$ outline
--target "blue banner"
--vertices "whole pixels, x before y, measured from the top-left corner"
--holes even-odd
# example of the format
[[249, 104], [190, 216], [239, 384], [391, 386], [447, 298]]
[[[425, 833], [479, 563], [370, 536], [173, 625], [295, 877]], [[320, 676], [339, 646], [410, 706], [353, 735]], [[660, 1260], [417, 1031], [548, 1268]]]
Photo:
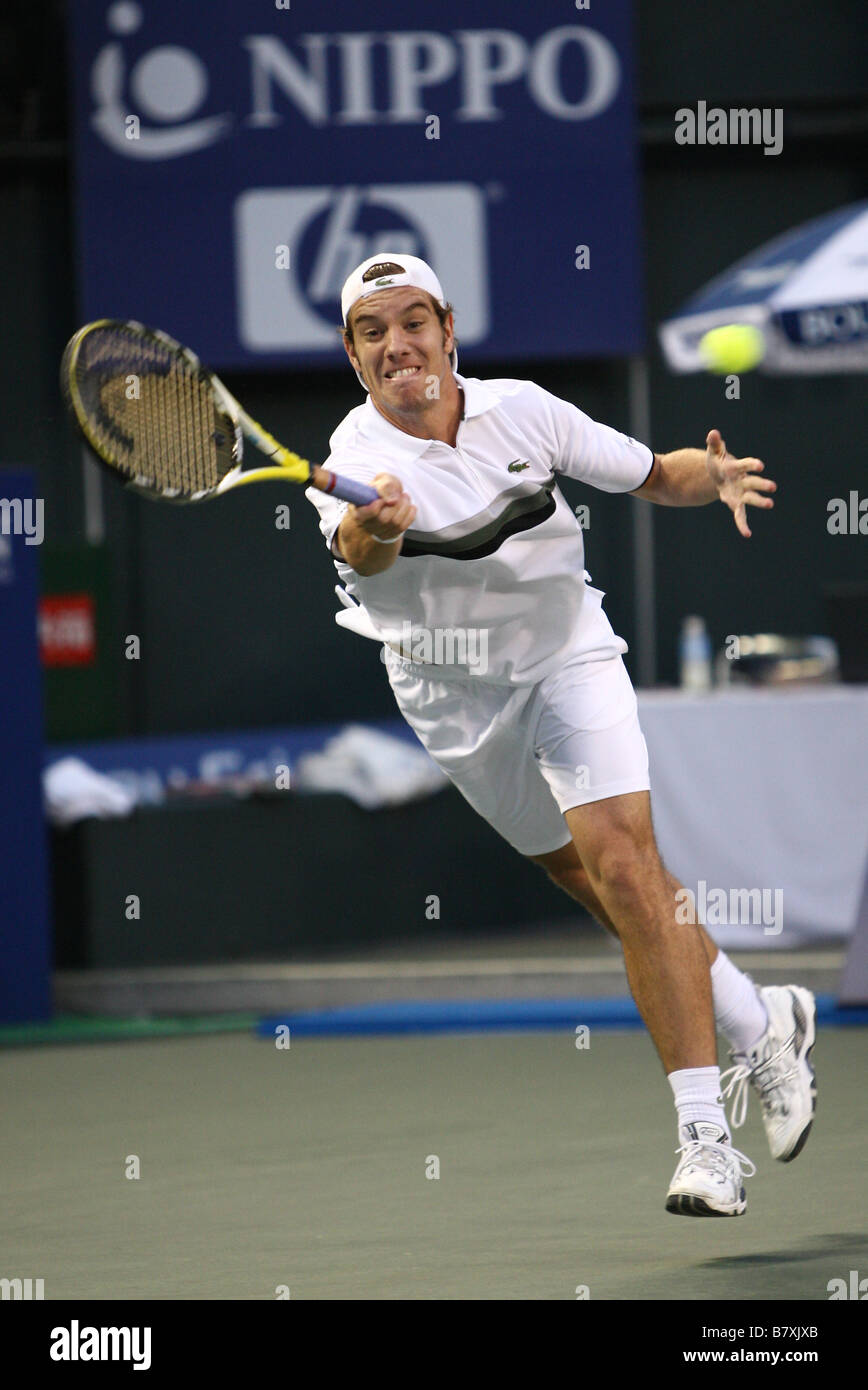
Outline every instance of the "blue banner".
[[[52, 744], [45, 751], [45, 767], [67, 758], [78, 758], [91, 769], [119, 781], [138, 802], [160, 804], [170, 796], [270, 789], [274, 792], [279, 771], [288, 767], [293, 791], [292, 772], [297, 760], [307, 754], [322, 751], [327, 742], [351, 726], [342, 724], [320, 724], [251, 731], [244, 730]], [[401, 717], [352, 725], [392, 736], [418, 748], [418, 738]]]
[[76, 117], [76, 200], [81, 318], [132, 317], [160, 327], [191, 346], [212, 366], [331, 365], [341, 361], [339, 291], [345, 276], [364, 257], [384, 249], [431, 261], [456, 312], [456, 334], [467, 359], [621, 355], [642, 349], [642, 324], [630, 0], [583, 6], [551, 0], [506, 6], [493, 0], [450, 0], [425, 8], [387, 0], [363, 8], [354, 0], [273, 0], [77, 0], [69, 6]]
[[51, 1016], [51, 954], [47, 833], [43, 814], [41, 777], [43, 705], [37, 634], [37, 549], [44, 537], [44, 501], [35, 496], [34, 474], [0, 469], [0, 651], [4, 655], [0, 688], [0, 968], [0, 1025], [45, 1019]]

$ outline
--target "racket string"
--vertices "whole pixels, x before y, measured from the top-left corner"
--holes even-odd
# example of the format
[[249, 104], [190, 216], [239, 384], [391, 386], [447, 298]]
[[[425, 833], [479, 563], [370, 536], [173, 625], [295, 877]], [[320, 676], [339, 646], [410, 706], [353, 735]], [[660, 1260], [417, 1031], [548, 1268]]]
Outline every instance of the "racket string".
[[190, 496], [212, 492], [235, 463], [233, 456], [234, 426], [215, 402], [208, 375], [180, 351], [149, 333], [142, 333], [125, 325], [109, 325], [87, 335], [77, 368], [77, 385], [98, 450], [129, 480], [171, 495]]

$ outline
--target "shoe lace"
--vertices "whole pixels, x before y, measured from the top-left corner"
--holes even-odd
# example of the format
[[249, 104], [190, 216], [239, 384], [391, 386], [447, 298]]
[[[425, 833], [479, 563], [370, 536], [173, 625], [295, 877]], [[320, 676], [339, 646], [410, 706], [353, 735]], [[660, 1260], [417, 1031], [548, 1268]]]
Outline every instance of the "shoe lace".
[[731, 1121], [734, 1129], [742, 1127], [746, 1118], [748, 1102], [748, 1085], [751, 1074], [751, 1068], [740, 1062], [721, 1075], [721, 1094], [724, 1101], [732, 1097], [732, 1110]]
[[732, 1158], [737, 1159], [741, 1169], [741, 1175], [748, 1178], [754, 1176], [757, 1170], [752, 1161], [745, 1155], [730, 1145], [706, 1140], [692, 1140], [675, 1150], [676, 1154], [685, 1154], [685, 1161], [689, 1158], [702, 1158], [705, 1163], [715, 1171], [726, 1175]]
[[[732, 1128], [739, 1128], [744, 1124], [747, 1112], [749, 1088], [749, 1083], [753, 1083], [758, 1092], [764, 1111], [770, 1112], [775, 1109], [776, 1093], [785, 1085], [797, 1078], [798, 1068], [793, 1057], [791, 1040], [788, 1039], [767, 1058], [753, 1066], [743, 1060], [739, 1061], [721, 1076], [721, 1094], [725, 1100], [732, 1094]], [[788, 1053], [792, 1054], [789, 1063], [785, 1060]]]

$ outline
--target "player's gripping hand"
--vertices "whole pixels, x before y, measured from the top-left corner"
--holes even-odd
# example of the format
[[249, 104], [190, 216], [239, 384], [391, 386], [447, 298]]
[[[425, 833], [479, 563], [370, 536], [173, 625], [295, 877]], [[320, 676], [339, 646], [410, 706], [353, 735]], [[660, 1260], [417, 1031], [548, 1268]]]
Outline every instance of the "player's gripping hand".
[[338, 531], [337, 540], [339, 553], [355, 571], [364, 577], [382, 573], [393, 565], [401, 550], [401, 538], [416, 516], [416, 508], [397, 477], [383, 473], [377, 476], [372, 483], [380, 494], [379, 500], [360, 507], [350, 505]]
[[733, 512], [736, 525], [742, 536], [749, 538], [752, 534], [746, 519], [746, 506], [751, 505], [768, 509], [773, 507], [774, 503], [768, 494], [776, 491], [776, 485], [772, 480], [758, 476], [764, 469], [763, 461], [755, 458], [736, 458], [729, 454], [719, 431], [713, 428], [707, 435], [706, 467], [720, 498]]
[[382, 542], [396, 541], [411, 525], [417, 513], [409, 495], [403, 491], [401, 481], [392, 475], [384, 473], [374, 477], [373, 485], [380, 494], [380, 499], [365, 506], [352, 508], [354, 520], [360, 530]]

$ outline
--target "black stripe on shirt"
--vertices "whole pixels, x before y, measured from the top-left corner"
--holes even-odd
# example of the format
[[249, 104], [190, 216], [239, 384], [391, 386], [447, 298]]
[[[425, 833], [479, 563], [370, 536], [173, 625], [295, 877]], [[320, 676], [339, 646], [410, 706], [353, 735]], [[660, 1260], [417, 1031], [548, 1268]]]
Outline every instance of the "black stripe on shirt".
[[439, 543], [435, 541], [416, 542], [410, 539], [411, 532], [405, 533], [400, 558], [412, 558], [423, 555], [437, 555], [462, 561], [480, 558], [495, 553], [510, 536], [535, 527], [545, 522], [556, 511], [556, 500], [551, 494], [551, 486], [542, 489], [530, 497], [522, 499], [517, 511], [515, 502], [510, 509], [508, 517], [492, 533], [489, 527], [452, 541]]

